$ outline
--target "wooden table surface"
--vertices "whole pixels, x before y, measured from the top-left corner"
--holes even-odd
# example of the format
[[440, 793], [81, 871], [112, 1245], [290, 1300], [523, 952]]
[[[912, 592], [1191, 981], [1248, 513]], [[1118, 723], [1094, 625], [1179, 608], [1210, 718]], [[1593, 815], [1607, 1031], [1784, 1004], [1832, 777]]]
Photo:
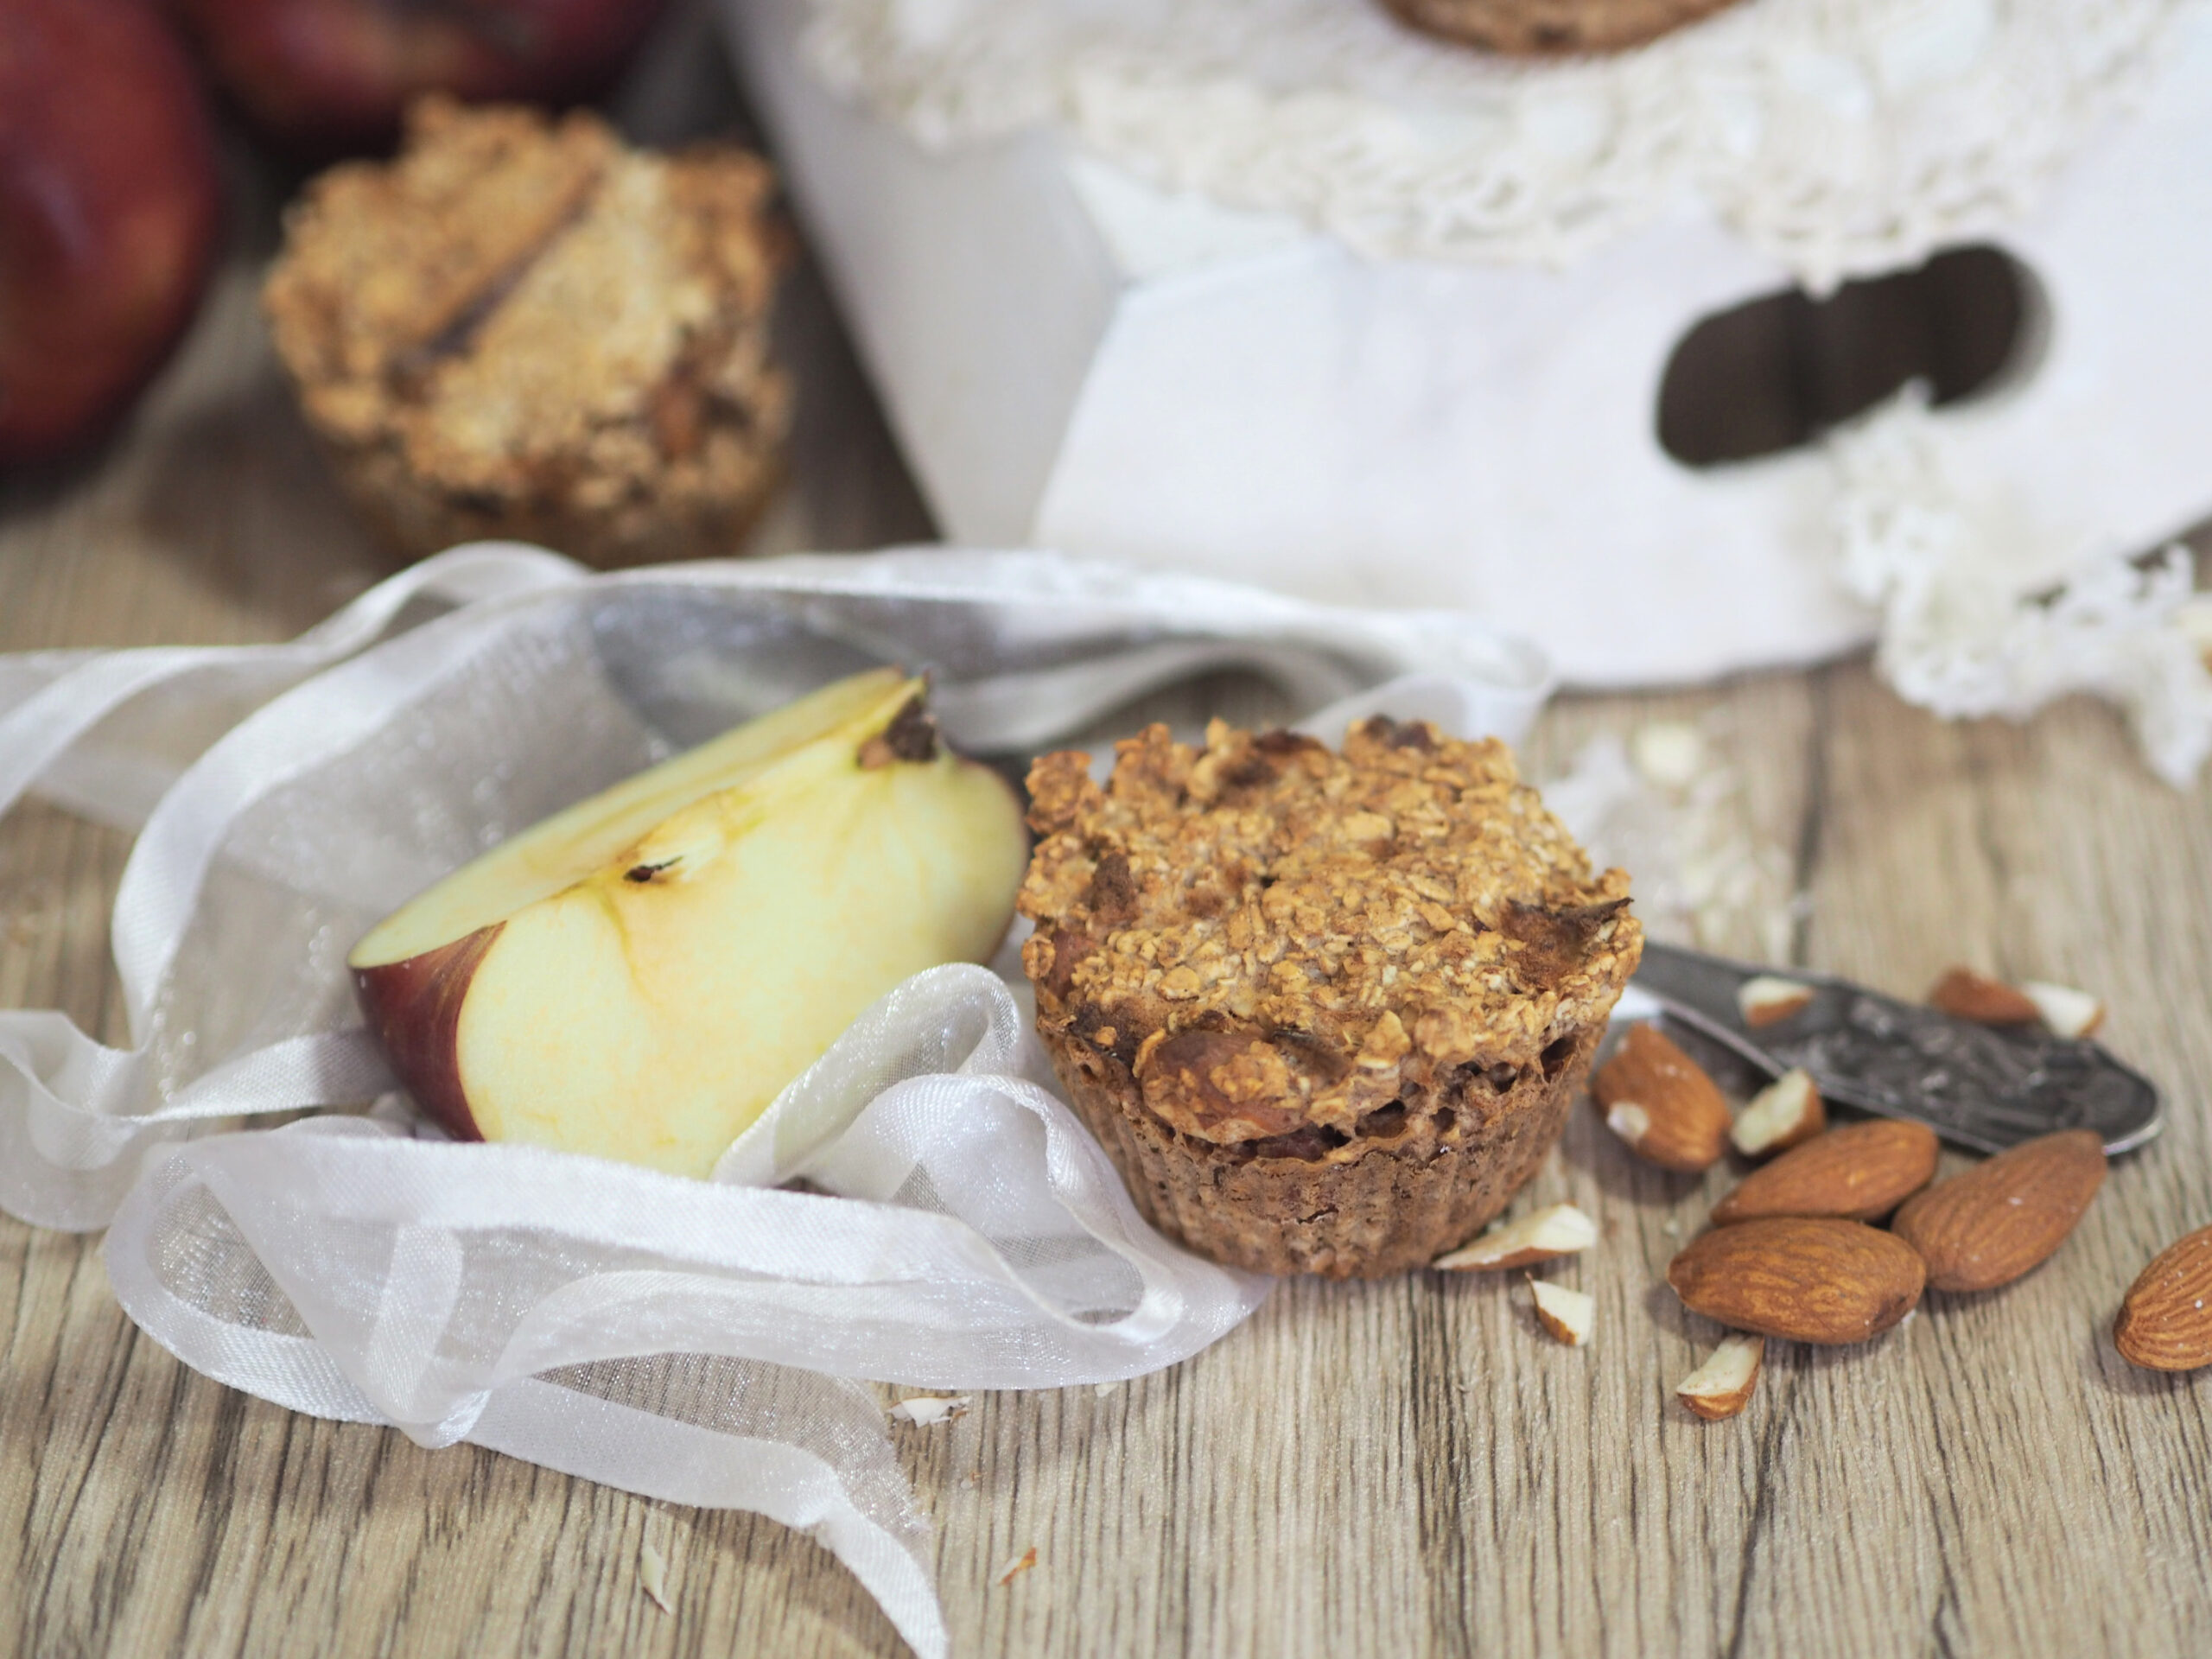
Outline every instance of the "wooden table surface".
[[[1601, 1247], [1554, 1274], [1598, 1297], [1594, 1345], [1569, 1351], [1541, 1335], [1516, 1286], [1422, 1274], [1368, 1286], [1286, 1282], [1249, 1323], [1182, 1366], [1117, 1388], [991, 1395], [950, 1426], [896, 1433], [937, 1536], [937, 1571], [957, 1653], [1623, 1654], [2203, 1653], [2212, 1618], [2212, 1376], [2155, 1376], [2121, 1363], [2107, 1336], [2120, 1294], [2158, 1247], [2212, 1218], [2212, 793], [2173, 791], [2149, 775], [2108, 709], [2074, 701], [2026, 724], [1943, 724], [1902, 704], [1853, 662], [1675, 695], [1562, 698], [1545, 715], [1526, 763], [1545, 777], [1594, 734], [1698, 721], [1735, 786], [1707, 814], [1747, 875], [1705, 942], [1745, 954], [1768, 949], [1912, 996], [1949, 963], [2092, 987], [2110, 1001], [2109, 1044], [2169, 1092], [2165, 1134], [2117, 1166], [2079, 1232], [2042, 1271], [1992, 1295], [1930, 1295], [1909, 1325], [1864, 1350], [1774, 1344], [1757, 1398], [1739, 1420], [1701, 1424], [1670, 1396], [1718, 1333], [1680, 1308], [1661, 1274], [1734, 1173], [1675, 1178], [1636, 1163], [1583, 1108], [1529, 1196], [1573, 1199], [1600, 1219]], [[99, 1241], [0, 1221], [0, 1639], [27, 1653], [887, 1654], [904, 1649], [868, 1597], [823, 1549], [765, 1519], [652, 1502], [466, 1446], [429, 1452], [395, 1432], [308, 1419], [209, 1382], [135, 1332], [107, 1288]], [[67, 474], [0, 485], [0, 648], [279, 639], [306, 627], [391, 569], [326, 480], [272, 365], [252, 296], [273, 233], [276, 186], [239, 152], [236, 251], [187, 350], [122, 440]], [[111, 1042], [123, 1035], [104, 926], [127, 841], [34, 803], [0, 821], [0, 1006], [55, 1007]], [[790, 303], [788, 353], [806, 387], [791, 486], [753, 548], [859, 547], [931, 531], [818, 287], [803, 274]], [[667, 1558], [671, 1613], [642, 1592], [644, 1542]], [[1033, 1543], [1038, 1566], [1001, 1588], [996, 1571]]]

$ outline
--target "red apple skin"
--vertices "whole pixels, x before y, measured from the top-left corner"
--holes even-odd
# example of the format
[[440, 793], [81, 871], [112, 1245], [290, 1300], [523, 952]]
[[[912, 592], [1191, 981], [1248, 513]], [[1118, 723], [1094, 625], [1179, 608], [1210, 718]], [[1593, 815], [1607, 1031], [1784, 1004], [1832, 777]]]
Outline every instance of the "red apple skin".
[[458, 1033], [463, 1004], [478, 968], [505, 925], [499, 922], [448, 944], [403, 960], [353, 971], [357, 1001], [398, 1077], [422, 1109], [458, 1141], [478, 1141], [484, 1138], [468, 1108], [459, 1069]]
[[196, 311], [219, 232], [220, 203], [213, 143], [198, 87], [170, 28], [142, 0], [0, 0], [0, 467], [53, 460], [86, 446], [112, 425], [164, 360]]
[[407, 102], [425, 92], [444, 92], [470, 101], [512, 99], [566, 104], [589, 94], [609, 80], [663, 8], [664, 0], [166, 0], [200, 41], [219, 81], [260, 129], [297, 153], [316, 157], [387, 147]]

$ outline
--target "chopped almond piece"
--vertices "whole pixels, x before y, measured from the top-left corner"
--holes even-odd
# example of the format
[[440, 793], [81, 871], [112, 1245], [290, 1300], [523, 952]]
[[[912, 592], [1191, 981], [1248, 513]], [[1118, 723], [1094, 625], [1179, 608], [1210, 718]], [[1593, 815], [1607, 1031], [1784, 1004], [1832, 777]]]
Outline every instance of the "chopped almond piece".
[[1591, 1295], [1532, 1277], [1529, 1281], [1537, 1319], [1549, 1334], [1565, 1345], [1578, 1346], [1587, 1344], [1594, 1323], [1594, 1300]]
[[2036, 1003], [2018, 989], [1961, 966], [1949, 968], [1930, 991], [1927, 1000], [1932, 1007], [1955, 1018], [1993, 1026], [2031, 1024], [2041, 1016]]
[[950, 1397], [918, 1395], [902, 1400], [889, 1408], [888, 1416], [894, 1421], [925, 1427], [950, 1421], [964, 1414], [969, 1408], [972, 1397], [964, 1395]]
[[1826, 1128], [1825, 1106], [1809, 1074], [1801, 1067], [1788, 1072], [1751, 1099], [1732, 1128], [1731, 1139], [1738, 1152], [1748, 1157], [1757, 1157], [1793, 1147], [1821, 1133]]
[[1445, 1270], [1497, 1270], [1525, 1267], [1536, 1262], [1584, 1251], [1596, 1243], [1599, 1231], [1593, 1220], [1573, 1204], [1559, 1204], [1538, 1210], [1513, 1221], [1496, 1225], [1474, 1241], [1438, 1259], [1433, 1265]]
[[1707, 1421], [1719, 1421], [1738, 1414], [1749, 1402], [1762, 1366], [1764, 1338], [1758, 1336], [1732, 1335], [1719, 1344], [1701, 1365], [1676, 1388], [1676, 1395], [1688, 1410]]
[[644, 1592], [664, 1612], [673, 1613], [676, 1610], [668, 1595], [666, 1582], [667, 1564], [664, 1558], [651, 1541], [641, 1542], [639, 1561], [639, 1582]]
[[1777, 1023], [1797, 1014], [1810, 1004], [1815, 995], [1813, 988], [1801, 982], [1771, 976], [1758, 976], [1744, 982], [1736, 993], [1740, 1014], [1747, 1027], [1757, 1029]]
[[1717, 1162], [1726, 1149], [1732, 1120], [1726, 1101], [1705, 1071], [1665, 1035], [1649, 1025], [1631, 1026], [1618, 1052], [1599, 1070], [1592, 1083], [1592, 1096], [1605, 1111], [1607, 1125], [1644, 1160], [1679, 1173], [1698, 1173]]
[[2020, 990], [2034, 1006], [2044, 1024], [2056, 1035], [2069, 1039], [2089, 1037], [2102, 1023], [2106, 1013], [2103, 1003], [2091, 994], [2072, 988], [2041, 982], [2024, 982]]
[[2078, 1039], [2088, 1036], [2101, 1026], [2106, 1012], [2102, 1002], [2092, 995], [2071, 987], [2029, 980], [2016, 988], [1958, 966], [1948, 970], [1929, 994], [1929, 1003], [1949, 1015], [1991, 1026], [2014, 1026], [2038, 1022], [2062, 1038]]

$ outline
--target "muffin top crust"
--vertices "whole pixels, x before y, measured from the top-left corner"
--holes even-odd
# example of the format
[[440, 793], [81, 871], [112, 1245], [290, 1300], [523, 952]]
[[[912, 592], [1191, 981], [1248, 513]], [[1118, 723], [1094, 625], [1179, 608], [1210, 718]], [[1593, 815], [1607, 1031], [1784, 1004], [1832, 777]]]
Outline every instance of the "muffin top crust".
[[1275, 1137], [1317, 1125], [1352, 1135], [1367, 1115], [1441, 1088], [1472, 1067], [1498, 1087], [1608, 1014], [1642, 954], [1624, 871], [1592, 876], [1586, 855], [1523, 784], [1504, 743], [1442, 738], [1431, 725], [1375, 719], [1351, 727], [1341, 753], [1287, 731], [1254, 734], [1213, 721], [1202, 750], [1178, 743], [1158, 724], [1116, 746], [1116, 766], [1102, 790], [1079, 753], [1047, 754], [1031, 769], [1031, 824], [1040, 837], [1018, 906], [1038, 926], [1023, 951], [1046, 1033], [1084, 1045], [1133, 1074], [1147, 1106], [1178, 1130], [1221, 1145]]

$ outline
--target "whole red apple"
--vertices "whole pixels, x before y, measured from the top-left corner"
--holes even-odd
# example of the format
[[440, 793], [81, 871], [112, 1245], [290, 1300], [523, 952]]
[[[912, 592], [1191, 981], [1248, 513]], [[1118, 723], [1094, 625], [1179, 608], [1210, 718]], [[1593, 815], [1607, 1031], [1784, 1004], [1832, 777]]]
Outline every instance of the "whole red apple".
[[168, 0], [199, 38], [220, 83], [260, 127], [296, 149], [319, 155], [384, 145], [395, 135], [403, 106], [418, 93], [440, 90], [468, 100], [572, 101], [597, 89], [610, 79], [662, 8], [663, 0]]
[[0, 465], [54, 458], [81, 446], [107, 429], [161, 365], [196, 310], [216, 240], [220, 207], [212, 141], [195, 80], [166, 22], [140, 0], [0, 0]]

